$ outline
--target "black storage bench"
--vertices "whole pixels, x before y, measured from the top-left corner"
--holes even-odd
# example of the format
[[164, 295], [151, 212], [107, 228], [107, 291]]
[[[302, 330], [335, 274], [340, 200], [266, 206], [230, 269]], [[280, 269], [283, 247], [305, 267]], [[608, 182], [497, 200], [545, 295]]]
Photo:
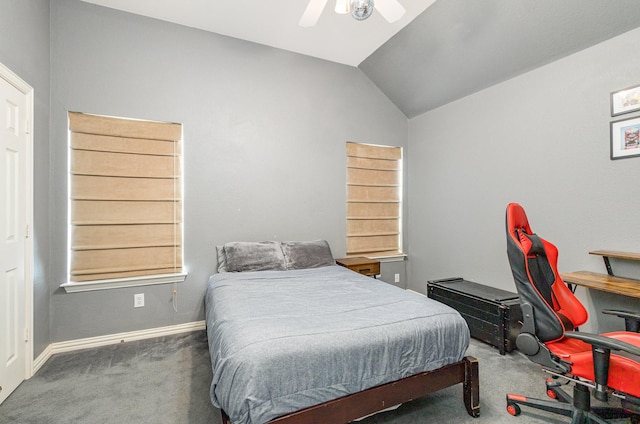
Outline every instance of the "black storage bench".
[[522, 324], [522, 314], [517, 294], [458, 278], [447, 278], [449, 279], [433, 280], [428, 282], [428, 297], [450, 306], [459, 311], [468, 324], [471, 336], [497, 347], [502, 355], [515, 349], [515, 340], [520, 331]]

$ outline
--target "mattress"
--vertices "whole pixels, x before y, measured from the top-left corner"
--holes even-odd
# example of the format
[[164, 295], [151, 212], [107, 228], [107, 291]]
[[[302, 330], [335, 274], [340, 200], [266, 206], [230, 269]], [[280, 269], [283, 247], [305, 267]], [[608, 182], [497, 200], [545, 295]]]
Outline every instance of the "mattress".
[[224, 410], [234, 424], [253, 424], [264, 423], [285, 414], [422, 372], [433, 370], [462, 359], [469, 343], [469, 331], [465, 321], [454, 309], [423, 296], [356, 273], [340, 266], [328, 266], [319, 268], [283, 271], [229, 272], [215, 274], [210, 277], [205, 300], [207, 330], [213, 373], [210, 395], [213, 405]]

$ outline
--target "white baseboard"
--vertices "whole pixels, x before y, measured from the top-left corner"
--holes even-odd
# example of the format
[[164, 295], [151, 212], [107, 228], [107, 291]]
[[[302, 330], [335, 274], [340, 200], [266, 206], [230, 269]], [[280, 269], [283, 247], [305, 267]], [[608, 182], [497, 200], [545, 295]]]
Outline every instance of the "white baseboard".
[[427, 295], [424, 294], [419, 292], [412, 289], [406, 289], [406, 291], [411, 291], [409, 292], [415, 293], [424, 297]]
[[32, 376], [43, 366], [52, 355], [72, 351], [140, 340], [201, 330], [205, 330], [205, 321], [197, 321], [188, 323], [128, 332], [113, 334], [102, 336], [52, 343], [33, 361]]
[[29, 378], [32, 377], [44, 364], [51, 357], [52, 353], [51, 352], [52, 346], [50, 343], [45, 349], [32, 363], [31, 375], [27, 377]]

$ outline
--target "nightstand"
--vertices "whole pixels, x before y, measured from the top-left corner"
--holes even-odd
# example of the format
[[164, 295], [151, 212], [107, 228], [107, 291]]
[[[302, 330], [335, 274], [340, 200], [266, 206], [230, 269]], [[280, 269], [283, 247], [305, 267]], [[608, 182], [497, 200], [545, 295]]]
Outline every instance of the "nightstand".
[[351, 257], [347, 258], [340, 258], [335, 260], [337, 264], [364, 275], [371, 276], [375, 278], [376, 275], [380, 274], [380, 262], [377, 260], [364, 257]]

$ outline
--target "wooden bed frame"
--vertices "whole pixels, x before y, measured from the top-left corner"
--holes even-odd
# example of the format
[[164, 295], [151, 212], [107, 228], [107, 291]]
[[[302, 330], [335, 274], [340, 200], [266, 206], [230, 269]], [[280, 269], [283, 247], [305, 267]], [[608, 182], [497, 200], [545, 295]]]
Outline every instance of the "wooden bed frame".
[[[478, 359], [468, 356], [460, 361], [432, 371], [425, 372], [382, 385], [303, 409], [272, 420], [268, 424], [301, 424], [330, 423], [335, 424], [348, 423], [356, 419], [402, 403], [410, 401], [459, 383], [463, 383], [463, 400], [468, 414], [474, 417], [480, 416], [479, 397], [479, 388]], [[226, 413], [221, 410], [222, 424], [232, 424]]]

